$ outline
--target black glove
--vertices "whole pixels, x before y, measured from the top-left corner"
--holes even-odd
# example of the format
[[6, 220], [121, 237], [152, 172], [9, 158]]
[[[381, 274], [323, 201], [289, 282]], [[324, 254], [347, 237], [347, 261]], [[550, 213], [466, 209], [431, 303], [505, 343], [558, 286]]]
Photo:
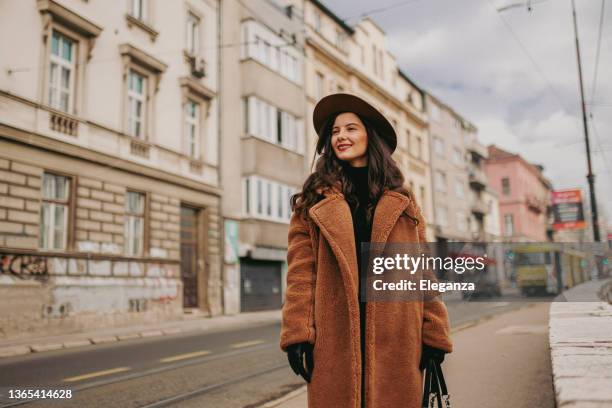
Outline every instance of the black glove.
[[[311, 376], [314, 369], [313, 350], [313, 345], [307, 342], [303, 342], [290, 345], [287, 348], [287, 355], [289, 363], [296, 375], [300, 375], [308, 382], [310, 382]], [[305, 355], [306, 369], [304, 366], [304, 357]]]
[[423, 343], [422, 348], [422, 353], [420, 362], [419, 366], [420, 370], [424, 370], [429, 360], [429, 359], [433, 359], [439, 363], [443, 362], [446, 352], [442, 350], [434, 348]]

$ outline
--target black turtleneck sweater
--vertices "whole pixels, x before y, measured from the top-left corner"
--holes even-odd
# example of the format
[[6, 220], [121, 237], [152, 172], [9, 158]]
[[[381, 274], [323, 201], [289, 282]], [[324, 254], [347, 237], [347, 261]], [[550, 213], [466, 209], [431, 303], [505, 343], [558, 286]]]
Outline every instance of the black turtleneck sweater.
[[359, 271], [361, 277], [361, 242], [370, 242], [372, 220], [368, 223], [366, 220], [366, 209], [369, 201], [368, 180], [368, 166], [360, 167], [353, 167], [346, 165], [345, 169], [347, 176], [355, 187], [355, 193], [358, 200], [357, 204], [350, 205], [351, 211], [353, 215], [353, 225]]
[[[353, 223], [359, 275], [359, 290], [358, 295], [360, 294], [361, 288], [361, 278], [363, 273], [361, 265], [361, 243], [370, 241], [371, 236], [372, 220], [366, 222], [366, 209], [369, 201], [368, 182], [368, 166], [360, 167], [352, 167], [348, 165], [344, 167], [347, 175], [355, 187], [355, 192], [358, 200], [357, 204], [350, 205], [353, 216]], [[365, 387], [364, 379], [365, 365], [365, 329], [366, 317], [365, 308], [366, 302], [360, 299], [359, 305], [360, 313], [360, 330], [362, 363], [362, 402], [361, 406], [365, 407], [364, 395]]]

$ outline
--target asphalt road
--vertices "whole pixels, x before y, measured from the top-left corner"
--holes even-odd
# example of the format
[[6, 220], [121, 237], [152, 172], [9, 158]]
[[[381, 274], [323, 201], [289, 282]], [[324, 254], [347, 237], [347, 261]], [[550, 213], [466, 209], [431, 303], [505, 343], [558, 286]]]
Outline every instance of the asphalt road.
[[[54, 351], [0, 360], [0, 394], [5, 394], [8, 387], [33, 389], [37, 387], [72, 389], [73, 399], [57, 401], [46, 400], [22, 405], [36, 407], [156, 407], [160, 406], [203, 407], [253, 407], [287, 392], [303, 384], [303, 380], [292, 373], [278, 345], [280, 324], [252, 325], [230, 330], [183, 334], [147, 339], [139, 339], [80, 349]], [[493, 301], [479, 302], [447, 301], [449, 313], [454, 328], [524, 306], [524, 302], [501, 298]]]

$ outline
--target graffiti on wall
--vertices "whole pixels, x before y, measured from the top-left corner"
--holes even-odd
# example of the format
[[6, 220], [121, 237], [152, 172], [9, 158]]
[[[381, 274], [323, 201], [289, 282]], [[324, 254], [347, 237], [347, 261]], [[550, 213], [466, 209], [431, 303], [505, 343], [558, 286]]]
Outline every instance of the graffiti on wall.
[[33, 279], [41, 281], [46, 281], [49, 276], [48, 272], [47, 261], [45, 257], [30, 255], [23, 255], [25, 254], [16, 255], [2, 254], [0, 257], [0, 275], [11, 275], [24, 280], [29, 279]]

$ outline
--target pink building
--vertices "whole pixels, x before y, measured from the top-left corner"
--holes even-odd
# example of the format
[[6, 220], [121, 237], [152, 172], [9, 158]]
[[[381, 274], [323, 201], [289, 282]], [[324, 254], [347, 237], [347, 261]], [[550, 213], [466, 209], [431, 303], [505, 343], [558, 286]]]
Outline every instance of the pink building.
[[548, 213], [552, 184], [542, 175], [543, 167], [529, 163], [519, 155], [505, 151], [491, 144], [488, 148], [489, 157], [485, 162], [485, 170], [490, 187], [499, 194], [499, 204], [500, 224], [503, 240], [509, 242], [542, 242], [547, 241]]

